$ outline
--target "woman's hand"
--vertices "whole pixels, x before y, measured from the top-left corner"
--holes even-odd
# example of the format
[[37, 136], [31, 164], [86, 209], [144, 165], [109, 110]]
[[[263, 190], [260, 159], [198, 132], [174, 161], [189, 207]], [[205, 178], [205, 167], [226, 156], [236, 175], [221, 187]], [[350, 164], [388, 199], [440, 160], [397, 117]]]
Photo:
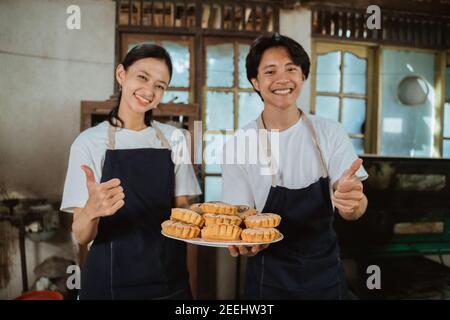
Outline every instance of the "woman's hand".
[[88, 191], [89, 197], [84, 209], [91, 220], [104, 216], [110, 216], [116, 213], [119, 209], [123, 207], [125, 195], [124, 194], [123, 189], [120, 185], [120, 180], [116, 178], [103, 183], [96, 183], [92, 169], [85, 165], [81, 166], [86, 176], [86, 184]]
[[229, 246], [228, 248], [231, 256], [236, 257], [240, 254], [241, 255], [249, 257], [255, 256], [256, 254], [262, 250], [266, 249], [269, 245], [270, 244], [265, 244], [263, 245], [257, 245], [249, 247], [247, 246]]

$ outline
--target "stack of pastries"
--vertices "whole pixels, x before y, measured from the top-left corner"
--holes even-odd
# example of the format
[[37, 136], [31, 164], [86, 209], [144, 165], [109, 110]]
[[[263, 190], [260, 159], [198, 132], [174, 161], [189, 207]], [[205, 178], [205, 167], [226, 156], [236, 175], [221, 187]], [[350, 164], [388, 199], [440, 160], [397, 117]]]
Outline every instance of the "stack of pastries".
[[163, 222], [161, 226], [164, 234], [175, 237], [187, 239], [200, 238], [207, 240], [226, 241], [263, 242], [270, 242], [280, 237], [280, 232], [275, 228], [280, 224], [281, 218], [278, 214], [270, 213], [258, 213], [255, 209], [248, 206], [242, 205], [237, 206], [221, 202], [208, 202], [206, 203], [199, 203], [191, 205], [189, 209], [177, 208], [173, 208], [171, 214], [170, 219]]

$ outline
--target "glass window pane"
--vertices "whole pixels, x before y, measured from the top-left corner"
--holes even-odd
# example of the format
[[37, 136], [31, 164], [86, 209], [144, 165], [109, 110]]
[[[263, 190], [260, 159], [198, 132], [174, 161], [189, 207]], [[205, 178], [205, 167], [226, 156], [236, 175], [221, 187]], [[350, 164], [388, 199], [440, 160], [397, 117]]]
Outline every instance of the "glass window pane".
[[365, 99], [344, 98], [343, 103], [343, 107], [342, 122], [345, 129], [349, 134], [364, 134], [363, 126], [365, 125], [366, 113], [366, 103]]
[[341, 56], [341, 52], [330, 52], [330, 53], [318, 55], [317, 60], [317, 78], [316, 91], [329, 92], [340, 92], [340, 72]]
[[173, 90], [175, 91], [166, 91], [163, 96], [162, 101], [162, 103], [169, 103], [167, 102], [176, 103], [189, 103], [189, 92], [187, 91], [177, 91]]
[[443, 157], [446, 158], [450, 158], [450, 140], [443, 140]]
[[357, 56], [351, 53], [345, 52], [344, 55], [344, 71], [343, 88], [343, 92], [345, 93], [366, 94], [366, 81], [367, 63], [366, 59], [357, 57]]
[[[173, 87], [189, 87], [189, 72], [190, 54], [188, 45], [186, 45], [170, 41], [163, 41], [159, 44], [162, 46], [168, 51], [171, 57], [173, 69], [172, 73], [172, 77], [171, 81], [169, 85]], [[146, 41], [139, 43], [132, 43], [128, 44], [128, 52], [134, 47], [139, 44], [155, 44], [158, 42], [152, 41]]]
[[210, 133], [206, 132], [204, 138], [205, 147], [204, 152], [204, 157], [203, 157], [205, 165], [205, 173], [221, 173], [221, 166], [223, 158], [223, 149], [224, 145], [232, 135], [226, 135], [218, 133]]
[[316, 115], [336, 121], [339, 121], [339, 97], [320, 96], [316, 96]]
[[205, 179], [205, 202], [212, 201], [220, 201], [221, 199], [222, 179], [221, 177], [213, 176], [206, 176]]
[[173, 71], [172, 78], [169, 86], [178, 87], [189, 87], [189, 72], [190, 64], [189, 66], [190, 58], [190, 54], [188, 45], [169, 41], [162, 41], [161, 44], [169, 53], [172, 59]]
[[207, 48], [207, 86], [218, 87], [232, 87], [234, 83], [233, 79], [234, 69], [234, 62], [233, 64], [234, 55], [233, 44], [227, 43], [228, 44], [209, 45]]
[[252, 88], [252, 84], [248, 81], [246, 73], [246, 58], [249, 51], [250, 46], [248, 45], [241, 45], [243, 44], [239, 45], [239, 87], [242, 88]]
[[443, 132], [444, 137], [450, 137], [450, 103], [445, 103], [444, 108], [444, 134]]
[[447, 67], [446, 70], [446, 91], [445, 95], [447, 100], [450, 99], [450, 67]]
[[262, 101], [258, 94], [253, 92], [241, 92], [238, 97], [239, 101], [238, 122], [238, 128], [242, 128], [250, 122], [258, 117], [263, 110], [264, 106]]
[[381, 135], [381, 155], [386, 156], [431, 157], [434, 149], [434, 133], [437, 124], [435, 120], [434, 97], [430, 94], [423, 103], [413, 106], [409, 106], [401, 104], [398, 98], [397, 91], [399, 85], [403, 79], [412, 75], [422, 78], [430, 88], [434, 87], [435, 79], [435, 54], [426, 52], [415, 52], [404, 50], [384, 49], [382, 58], [383, 64], [381, 84], [382, 94]]
[[233, 99], [233, 93], [227, 92], [208, 91], [206, 99], [206, 127], [209, 131], [210, 129], [217, 130], [234, 129]]
[[351, 140], [356, 153], [359, 155], [365, 154], [364, 153], [364, 139], [358, 138], [352, 138]]

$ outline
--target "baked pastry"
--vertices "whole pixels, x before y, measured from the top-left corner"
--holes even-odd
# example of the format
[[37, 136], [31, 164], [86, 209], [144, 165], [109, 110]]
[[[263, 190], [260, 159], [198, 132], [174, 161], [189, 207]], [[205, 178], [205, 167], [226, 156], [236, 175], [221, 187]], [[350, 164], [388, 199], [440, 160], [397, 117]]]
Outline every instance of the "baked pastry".
[[203, 212], [201, 208], [202, 203], [196, 203], [191, 205], [190, 205], [189, 209], [195, 211], [200, 214], [203, 214]]
[[246, 205], [237, 205], [237, 214], [240, 218], [244, 220], [249, 216], [254, 215], [257, 213], [256, 209]]
[[270, 213], [257, 213], [257, 214], [249, 216], [244, 221], [247, 228], [273, 228], [278, 226], [281, 220], [281, 218], [278, 214]]
[[204, 214], [203, 217], [205, 221], [205, 226], [210, 226], [216, 224], [222, 223], [227, 224], [232, 224], [238, 226], [241, 224], [242, 220], [240, 217], [231, 215], [220, 215], [208, 213], [209, 214]]
[[241, 237], [243, 241], [248, 242], [270, 242], [280, 237], [280, 233], [277, 229], [273, 228], [247, 228], [249, 229], [244, 229], [241, 234]]
[[199, 236], [200, 232], [200, 227], [189, 224], [183, 222], [170, 220], [165, 220], [161, 225], [164, 234], [175, 237], [187, 239], [197, 238]]
[[170, 219], [183, 222], [201, 227], [204, 223], [204, 220], [202, 216], [198, 213], [194, 211], [189, 209], [179, 208], [172, 208], [171, 213]]
[[211, 213], [229, 215], [237, 215], [237, 207], [232, 205], [221, 202], [206, 202], [208, 203], [203, 203], [201, 206], [201, 210], [205, 213]]
[[240, 237], [242, 230], [241, 228], [235, 225], [219, 223], [220, 224], [216, 224], [209, 226], [205, 226], [201, 231], [201, 238], [209, 240], [223, 240], [227, 241], [232, 240], [240, 240]]

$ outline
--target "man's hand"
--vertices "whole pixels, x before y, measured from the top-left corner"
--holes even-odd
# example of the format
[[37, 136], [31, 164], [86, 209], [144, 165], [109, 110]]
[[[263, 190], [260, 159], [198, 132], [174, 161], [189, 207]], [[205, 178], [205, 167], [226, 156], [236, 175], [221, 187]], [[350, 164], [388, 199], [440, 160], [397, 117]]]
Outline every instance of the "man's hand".
[[270, 244], [266, 244], [262, 245], [256, 245], [251, 247], [243, 246], [229, 246], [228, 248], [231, 256], [236, 257], [240, 255], [246, 256], [250, 257], [255, 255], [262, 250], [266, 249], [269, 245]]
[[336, 208], [337, 208], [342, 217], [347, 220], [355, 220], [361, 217], [364, 213], [367, 207], [367, 199], [363, 192], [363, 184], [355, 175], [362, 164], [362, 159], [356, 159], [349, 169], [344, 172], [341, 178], [337, 181], [332, 199]]
[[115, 214], [124, 204], [124, 200], [125, 196], [122, 188], [120, 185], [120, 180], [116, 178], [103, 183], [98, 183], [95, 181], [94, 174], [91, 168], [85, 165], [81, 166], [86, 176], [86, 184], [89, 196], [88, 200], [84, 208], [92, 220], [104, 216], [109, 216]]

